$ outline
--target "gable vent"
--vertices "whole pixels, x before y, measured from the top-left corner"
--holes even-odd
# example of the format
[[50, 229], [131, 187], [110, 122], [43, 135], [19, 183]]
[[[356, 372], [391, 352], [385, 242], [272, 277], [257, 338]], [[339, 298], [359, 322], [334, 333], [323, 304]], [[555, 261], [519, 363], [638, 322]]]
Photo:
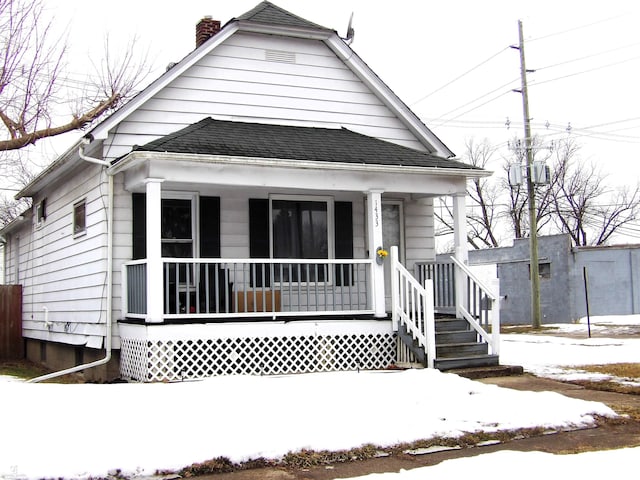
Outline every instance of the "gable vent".
[[290, 63], [296, 63], [296, 53], [292, 52], [273, 50], [265, 50], [265, 60], [273, 62]]

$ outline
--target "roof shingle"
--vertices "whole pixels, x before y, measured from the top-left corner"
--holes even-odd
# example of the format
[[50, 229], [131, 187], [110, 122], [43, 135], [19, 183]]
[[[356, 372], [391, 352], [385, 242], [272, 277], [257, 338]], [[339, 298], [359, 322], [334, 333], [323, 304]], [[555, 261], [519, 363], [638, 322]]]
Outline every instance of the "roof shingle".
[[319, 25], [297, 16], [275, 5], [268, 1], [263, 1], [252, 9], [241, 16], [237, 17], [237, 20], [243, 20], [274, 25], [290, 26], [291, 27], [318, 28], [328, 30], [327, 28]]
[[436, 168], [476, 169], [468, 164], [440, 157], [354, 132], [344, 128], [338, 129], [290, 126], [217, 120], [210, 118], [206, 118], [194, 124], [141, 146], [135, 146], [133, 151], [163, 152], [210, 155], [296, 160], [303, 161], [336, 162], [360, 164], [406, 166]]

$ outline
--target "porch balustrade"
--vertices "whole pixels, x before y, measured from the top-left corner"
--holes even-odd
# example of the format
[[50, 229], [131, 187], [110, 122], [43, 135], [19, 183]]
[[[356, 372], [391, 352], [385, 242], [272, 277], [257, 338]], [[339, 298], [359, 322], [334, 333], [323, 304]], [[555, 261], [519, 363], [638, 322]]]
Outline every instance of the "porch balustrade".
[[147, 297], [147, 260], [138, 260], [125, 263], [123, 267], [123, 316], [130, 318], [146, 318], [148, 301], [159, 301], [163, 303], [163, 319], [177, 319], [247, 317], [279, 317], [330, 314], [373, 314], [371, 291], [373, 262], [368, 259], [351, 259], [345, 260], [323, 259], [314, 260], [298, 259], [202, 259], [162, 258], [163, 290], [153, 299]]

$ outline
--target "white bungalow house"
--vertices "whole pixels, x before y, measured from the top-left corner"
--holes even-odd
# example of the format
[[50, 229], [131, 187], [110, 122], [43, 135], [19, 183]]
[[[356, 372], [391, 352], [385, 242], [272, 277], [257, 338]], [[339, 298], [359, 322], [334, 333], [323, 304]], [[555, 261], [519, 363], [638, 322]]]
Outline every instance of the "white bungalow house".
[[[465, 195], [467, 179], [488, 174], [453, 159], [453, 154], [369, 68], [335, 31], [312, 23], [265, 1], [223, 26], [207, 17], [196, 26], [197, 47], [136, 97], [96, 126], [17, 195], [32, 198], [34, 209], [4, 228], [7, 282], [23, 285], [23, 330], [28, 358], [58, 369], [79, 365], [90, 378], [120, 377], [135, 381], [167, 381], [223, 374], [268, 374], [347, 369], [380, 369], [399, 362], [416, 361], [441, 368], [497, 363], [497, 334], [488, 334], [487, 294], [466, 273]], [[435, 266], [433, 197], [452, 196], [455, 210], [456, 263]], [[434, 322], [434, 311], [450, 309], [460, 319]]]

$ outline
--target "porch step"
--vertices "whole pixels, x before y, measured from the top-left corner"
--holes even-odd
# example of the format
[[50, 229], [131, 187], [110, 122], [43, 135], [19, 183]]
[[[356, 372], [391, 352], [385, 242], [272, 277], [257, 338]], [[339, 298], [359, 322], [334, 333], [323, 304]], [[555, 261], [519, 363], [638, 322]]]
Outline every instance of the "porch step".
[[443, 358], [453, 358], [486, 355], [488, 354], [488, 343], [470, 342], [468, 343], [458, 343], [436, 344], [436, 359]]
[[454, 369], [477, 367], [482, 367], [495, 366], [499, 365], [499, 359], [497, 355], [472, 355], [467, 356], [444, 358], [436, 358], [434, 362], [434, 367], [442, 371], [446, 371]]
[[472, 343], [477, 341], [477, 333], [473, 330], [459, 330], [457, 331], [444, 331], [440, 332], [436, 331], [435, 337], [436, 341], [436, 345], [448, 344], [453, 343]]
[[461, 319], [452, 317], [450, 318], [441, 318], [435, 320], [435, 331], [439, 332], [462, 331], [471, 329], [470, 328], [468, 323], [465, 319]]

